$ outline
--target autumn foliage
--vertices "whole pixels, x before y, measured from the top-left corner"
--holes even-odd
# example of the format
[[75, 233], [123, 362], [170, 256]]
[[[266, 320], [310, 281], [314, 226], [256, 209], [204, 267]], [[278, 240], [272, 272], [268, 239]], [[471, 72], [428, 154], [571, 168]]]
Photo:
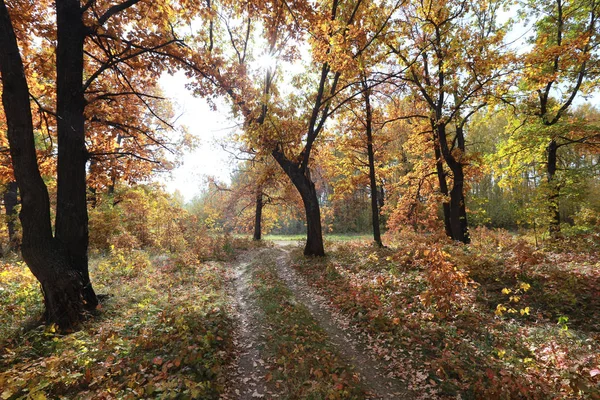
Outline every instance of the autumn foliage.
[[[206, 1], [92, 0], [20, 1], [0, 0], [0, 177], [7, 224], [1, 228], [0, 297], [0, 398], [216, 398], [227, 395], [228, 366], [235, 360], [240, 331], [232, 305], [246, 274], [252, 301], [266, 328], [267, 383], [297, 398], [361, 398], [369, 396], [358, 374], [344, 361], [278, 268], [287, 252], [263, 245], [265, 233], [304, 235], [303, 251], [290, 251], [296, 272], [356, 329], [374, 357], [387, 365], [386, 375], [431, 398], [599, 398], [600, 361], [598, 352], [600, 217], [600, 112], [594, 104], [600, 89], [600, 3], [596, 0], [477, 1], [325, 0]], [[159, 183], [197, 143], [193, 128], [177, 124], [178, 108], [164, 97], [159, 78], [179, 72], [187, 77], [186, 89], [213, 108], [226, 108], [236, 129], [219, 145], [236, 159], [231, 179], [206, 178], [194, 200], [167, 193]], [[249, 273], [233, 261], [242, 249], [262, 263]], [[368, 240], [348, 242], [338, 234], [370, 235]]]

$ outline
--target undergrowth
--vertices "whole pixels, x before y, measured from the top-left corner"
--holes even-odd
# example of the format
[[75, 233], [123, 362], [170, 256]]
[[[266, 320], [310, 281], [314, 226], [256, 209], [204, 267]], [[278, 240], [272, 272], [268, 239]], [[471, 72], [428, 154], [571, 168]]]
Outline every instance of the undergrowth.
[[104, 294], [98, 316], [86, 322], [82, 330], [68, 335], [58, 334], [53, 326], [28, 329], [24, 324], [26, 317], [39, 313], [41, 298], [37, 283], [22, 263], [5, 264], [0, 271], [1, 332], [0, 343], [0, 398], [4, 400], [60, 398], [117, 398], [128, 399], [151, 398], [203, 399], [218, 398], [224, 387], [224, 366], [230, 361], [232, 323], [227, 312], [223, 264], [217, 262], [201, 263], [197, 258], [184, 262], [180, 256], [164, 255], [152, 257], [143, 250], [127, 251], [113, 248], [108, 255], [94, 258], [91, 263], [91, 272], [97, 293]]
[[372, 339], [373, 348], [383, 360], [389, 361], [389, 372], [403, 379], [409, 379], [409, 386], [420, 391], [425, 398], [496, 398], [501, 399], [600, 398], [600, 257], [598, 237], [582, 237], [569, 243], [553, 242], [538, 250], [528, 242], [504, 232], [494, 232], [481, 229], [475, 231], [472, 246], [457, 245], [440, 236], [427, 236], [408, 233], [387, 240], [393, 244], [388, 248], [365, 247], [364, 243], [340, 243], [323, 259], [307, 259], [296, 253], [296, 269], [340, 310], [351, 318], [360, 333]]

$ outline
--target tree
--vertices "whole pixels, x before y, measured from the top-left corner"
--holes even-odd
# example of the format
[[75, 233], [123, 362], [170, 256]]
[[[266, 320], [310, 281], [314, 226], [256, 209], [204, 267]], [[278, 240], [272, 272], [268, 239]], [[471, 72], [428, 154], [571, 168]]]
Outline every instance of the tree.
[[565, 127], [560, 127], [560, 122], [567, 114], [577, 95], [590, 93], [598, 83], [598, 67], [600, 63], [598, 48], [600, 41], [598, 22], [600, 3], [596, 0], [579, 0], [567, 2], [563, 0], [546, 0], [525, 2], [525, 12], [536, 19], [534, 23], [535, 33], [530, 41], [532, 47], [525, 57], [525, 67], [521, 84], [521, 89], [529, 93], [525, 103], [525, 113], [532, 119], [526, 123], [532, 125], [526, 129], [535, 137], [545, 136], [545, 163], [548, 192], [547, 196], [550, 234], [554, 236], [560, 231], [559, 199], [562, 183], [557, 176], [558, 168], [558, 152], [561, 147], [597, 139], [597, 133], [573, 137], [565, 132]]
[[[385, 112], [386, 105], [380, 97], [374, 82], [376, 72], [368, 78], [364, 69], [360, 72], [361, 80], [357, 84], [360, 95], [346, 104], [338, 114], [333, 125], [327, 132], [325, 153], [319, 155], [319, 162], [325, 168], [328, 181], [333, 188], [332, 200], [347, 203], [352, 198], [357, 196], [359, 191], [368, 192], [369, 210], [374, 242], [382, 247], [380, 224], [381, 212], [384, 201], [384, 181], [389, 174], [389, 165], [394, 156], [390, 152], [390, 142], [398, 138], [397, 132], [384, 128], [389, 121], [384, 121], [388, 116]], [[357, 215], [345, 215], [344, 216], [356, 219]], [[355, 214], [362, 210], [354, 210]]]
[[[465, 202], [465, 189], [466, 181], [465, 168], [470, 162], [467, 154], [465, 129], [468, 121], [477, 111], [486, 105], [495, 92], [501, 92], [504, 84], [502, 77], [506, 75], [505, 63], [511, 58], [503, 49], [506, 26], [498, 26], [497, 15], [504, 1], [480, 3], [466, 0], [450, 0], [439, 2], [428, 1], [409, 5], [397, 22], [401, 33], [396, 42], [388, 42], [389, 47], [398, 58], [402, 66], [409, 70], [403, 78], [415, 95], [428, 107], [428, 114], [420, 116], [429, 119], [435, 154], [437, 172], [441, 194], [450, 198], [443, 205], [444, 219], [446, 232], [452, 239], [466, 243], [470, 242]], [[448, 188], [442, 160], [450, 170], [453, 185]]]
[[[329, 2], [314, 4], [305, 1], [248, 3], [247, 8], [234, 8], [233, 15], [228, 18], [222, 10], [210, 9], [214, 17], [210, 25], [210, 34], [198, 37], [199, 44], [188, 66], [197, 79], [191, 85], [199, 95], [225, 95], [230, 98], [234, 112], [242, 115], [246, 141], [252, 149], [272, 155], [298, 191], [303, 201], [307, 224], [306, 255], [324, 255], [319, 201], [311, 175], [312, 153], [318, 138], [328, 120], [347, 99], [357, 95], [348, 95], [348, 89], [354, 85], [344, 82], [343, 72], [353, 68], [358, 55], [371, 45], [384, 28], [380, 25], [375, 28], [366, 22], [376, 14], [376, 21], [387, 15], [383, 25], [388, 22], [391, 8], [384, 4], [379, 8], [373, 3], [361, 0], [347, 4], [336, 0]], [[258, 21], [266, 54], [283, 62], [290, 62], [301, 58], [296, 47], [308, 37], [312, 48], [313, 60], [306, 72], [287, 80], [294, 84], [294, 88], [285, 93], [280, 93], [275, 77], [277, 69], [262, 71], [257, 76], [250, 63], [257, 51], [251, 48], [253, 21]], [[230, 52], [219, 46], [228, 43]]]
[[[46, 303], [48, 320], [55, 322], [66, 328], [71, 327], [78, 320], [84, 306], [82, 300], [84, 284], [82, 274], [69, 263], [66, 249], [53, 237], [50, 221], [50, 207], [48, 194], [38, 168], [35, 149], [31, 108], [29, 101], [29, 91], [19, 50], [16, 37], [6, 4], [3, 0], [0, 3], [0, 71], [2, 75], [3, 92], [2, 97], [8, 129], [7, 133], [15, 176], [22, 197], [22, 209], [20, 214], [23, 230], [22, 254], [29, 267], [42, 285]], [[90, 305], [95, 306], [95, 294]]]
[[[314, 183], [310, 175], [309, 165], [313, 148], [329, 117], [335, 113], [339, 108], [362, 92], [370, 89], [366, 85], [358, 90], [347, 92], [348, 88], [356, 87], [362, 80], [352, 72], [358, 69], [358, 59], [370, 47], [386, 28], [392, 14], [399, 7], [400, 1], [391, 5], [383, 4], [379, 7], [373, 3], [360, 1], [342, 6], [341, 2], [333, 0], [330, 11], [321, 13], [311, 23], [316, 29], [313, 34], [314, 38], [312, 42], [314, 65], [320, 65], [320, 76], [317, 82], [317, 90], [313, 98], [309, 112], [304, 118], [308, 123], [296, 135], [300, 134], [301, 142], [300, 151], [293, 153], [283, 145], [283, 140], [276, 141], [272, 153], [274, 157], [286, 173], [302, 197], [305, 209], [307, 225], [307, 242], [304, 253], [308, 255], [324, 255], [319, 203]], [[293, 141], [298, 142], [298, 136]]]
[[[56, 323], [63, 329], [71, 329], [78, 323], [86, 310], [94, 310], [98, 302], [89, 277], [87, 259], [88, 235], [88, 221], [86, 199], [86, 165], [89, 155], [85, 144], [86, 106], [89, 102], [84, 93], [107, 71], [119, 70], [125, 63], [130, 68], [152, 65], [157, 49], [164, 49], [178, 42], [165, 22], [172, 18], [173, 9], [166, 3], [152, 13], [153, 5], [140, 0], [128, 0], [115, 4], [102, 4], [92, 0], [82, 5], [78, 0], [56, 0], [56, 129], [58, 141], [56, 220], [54, 234], [51, 227], [48, 191], [41, 177], [37, 163], [28, 85], [10, 12], [3, 0], [0, 4], [0, 53], [3, 90], [3, 102], [8, 128], [8, 137], [15, 176], [22, 200], [21, 219], [23, 230], [22, 254], [27, 264], [42, 285], [46, 307], [46, 319], [48, 323]], [[33, 12], [43, 26], [54, 26], [49, 20], [51, 14], [48, 3], [41, 2], [34, 7], [24, 10], [24, 14]], [[132, 18], [137, 18], [138, 12], [130, 9], [138, 3], [146, 7], [145, 17], [134, 26], [140, 30], [135, 40], [129, 39]], [[85, 61], [97, 68], [84, 76]], [[12, 10], [20, 25], [23, 18], [18, 8]], [[26, 37], [22, 37], [23, 49], [33, 47]], [[156, 76], [160, 70], [145, 69]], [[90, 50], [96, 46], [99, 50]]]

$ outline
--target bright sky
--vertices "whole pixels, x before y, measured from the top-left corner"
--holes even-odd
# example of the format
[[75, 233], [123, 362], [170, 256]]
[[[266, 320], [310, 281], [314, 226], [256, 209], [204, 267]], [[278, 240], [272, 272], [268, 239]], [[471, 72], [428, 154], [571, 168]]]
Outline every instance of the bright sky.
[[180, 191], [187, 202], [199, 194], [206, 185], [205, 176], [215, 176], [218, 180], [229, 182], [234, 163], [218, 144], [217, 141], [224, 138], [235, 130], [235, 122], [229, 118], [229, 107], [225, 104], [220, 105], [217, 111], [211, 110], [206, 100], [194, 97], [185, 87], [187, 79], [182, 71], [172, 76], [164, 73], [160, 81], [165, 96], [172, 100], [175, 113], [179, 118], [176, 124], [187, 126], [189, 133], [200, 139], [200, 145], [192, 152], [184, 155], [182, 165], [172, 172], [172, 179], [161, 176], [159, 180], [165, 184], [169, 192]]

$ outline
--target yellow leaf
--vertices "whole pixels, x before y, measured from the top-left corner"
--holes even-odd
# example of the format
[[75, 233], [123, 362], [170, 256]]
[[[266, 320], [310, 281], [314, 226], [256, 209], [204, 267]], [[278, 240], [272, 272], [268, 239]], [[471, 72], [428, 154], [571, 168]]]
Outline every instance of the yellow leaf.
[[499, 316], [503, 315], [503, 311], [504, 313], [507, 309], [506, 307], [501, 304], [498, 304], [496, 309], [495, 311], [495, 315]]

